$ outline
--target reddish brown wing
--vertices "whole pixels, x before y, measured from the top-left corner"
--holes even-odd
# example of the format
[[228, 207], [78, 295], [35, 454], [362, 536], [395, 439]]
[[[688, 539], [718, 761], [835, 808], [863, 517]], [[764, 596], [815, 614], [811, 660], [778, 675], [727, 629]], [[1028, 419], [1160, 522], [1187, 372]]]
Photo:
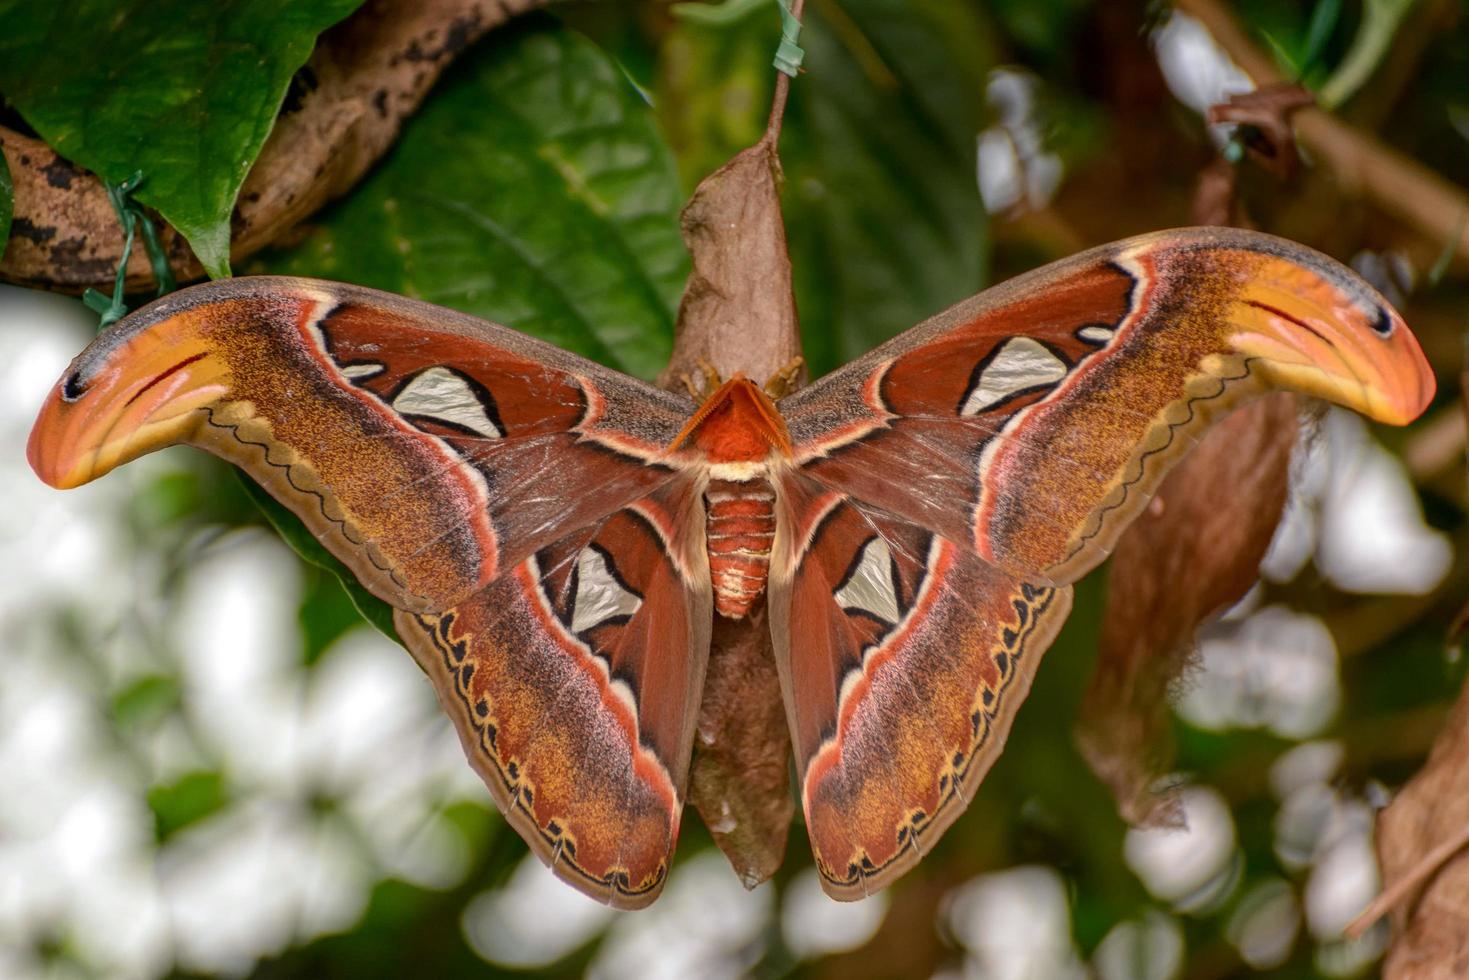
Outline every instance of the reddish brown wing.
[[1035, 668], [1070, 610], [1071, 589], [1029, 585], [987, 564], [964, 547], [790, 472], [781, 484], [783, 541], [773, 567], [794, 571], [771, 576], [770, 615], [788, 711], [809, 835], [824, 888], [837, 899], [857, 899], [885, 886], [914, 863], [962, 811], [1001, 750], [1016, 710], [1028, 692]]
[[39, 475], [55, 486], [76, 486], [148, 451], [184, 441], [237, 463], [299, 515], [375, 594], [401, 608], [427, 611], [449, 608], [573, 529], [586, 527], [668, 482], [673, 472], [658, 458], [692, 412], [689, 402], [507, 329], [434, 306], [343, 284], [269, 277], [223, 281], [181, 291], [144, 308], [105, 332], [76, 359], [49, 399], [32, 434], [29, 455]]
[[454, 608], [438, 614], [398, 613], [398, 630], [432, 680], [472, 762], [512, 824], [559, 876], [594, 897], [625, 909], [653, 901], [663, 884], [678, 833], [695, 721], [709, 645], [712, 609], [707, 563], [702, 547], [703, 507], [693, 483], [681, 477], [638, 503], [536, 552], [508, 575]]
[[982, 558], [1022, 576], [1066, 585], [1100, 561], [1167, 469], [1192, 443], [1199, 429], [1246, 398], [1269, 388], [1287, 388], [1332, 400], [1382, 421], [1402, 423], [1418, 415], [1432, 397], [1434, 380], [1413, 336], [1387, 303], [1345, 266], [1301, 246], [1268, 235], [1225, 229], [1192, 229], [1148, 235], [1102, 247], [1028, 274], [967, 300], [780, 403], [805, 475], [972, 547]]
[[429, 305], [350, 286], [291, 279], [241, 279], [190, 289], [147, 307], [103, 334], [75, 360], [42, 411], [29, 446], [33, 466], [52, 485], [75, 486], [149, 450], [180, 441], [200, 446], [240, 465], [302, 518], [372, 591], [399, 608], [397, 628], [435, 685], [474, 765], [515, 827], [563, 878], [602, 900], [630, 908], [651, 901], [662, 884], [677, 832], [712, 615], [700, 496], [692, 480], [661, 458], [694, 408], [678, 398], [502, 328]]
[[1433, 379], [1413, 337], [1385, 301], [1344, 267], [1303, 247], [1255, 233], [1197, 228], [1146, 236], [1097, 249], [1006, 283], [939, 315], [779, 404], [794, 442], [795, 466], [779, 482], [783, 523], [771, 574], [771, 615], [812, 841], [828, 892], [847, 899], [890, 881], [955, 817], [998, 750], [1036, 662], [1063, 620], [1071, 583], [1100, 561], [1201, 427], [1249, 395], [1277, 386], [1325, 397], [1388, 422], [1416, 417], [1433, 395]]

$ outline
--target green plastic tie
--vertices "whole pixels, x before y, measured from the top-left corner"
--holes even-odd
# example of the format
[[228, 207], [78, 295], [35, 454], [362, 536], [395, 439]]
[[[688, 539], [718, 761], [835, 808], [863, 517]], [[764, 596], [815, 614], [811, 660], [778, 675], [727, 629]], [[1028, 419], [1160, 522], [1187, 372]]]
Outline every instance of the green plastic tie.
[[113, 292], [111, 298], [95, 289], [88, 288], [83, 295], [84, 304], [100, 315], [99, 329], [104, 329], [129, 313], [125, 300], [126, 271], [134, 244], [137, 228], [141, 226], [145, 246], [158, 287], [156, 295], [161, 296], [177, 287], [175, 279], [155, 227], [142, 206], [131, 197], [144, 180], [143, 171], [137, 171], [123, 181], [115, 184], [104, 180], [104, 185], [110, 202], [125, 233], [125, 241], [116, 272]]
[[773, 66], [779, 71], [794, 78], [799, 71], [806, 52], [797, 44], [802, 26], [800, 20], [792, 13], [789, 0], [778, 0], [782, 23], [782, 36], [773, 61]]

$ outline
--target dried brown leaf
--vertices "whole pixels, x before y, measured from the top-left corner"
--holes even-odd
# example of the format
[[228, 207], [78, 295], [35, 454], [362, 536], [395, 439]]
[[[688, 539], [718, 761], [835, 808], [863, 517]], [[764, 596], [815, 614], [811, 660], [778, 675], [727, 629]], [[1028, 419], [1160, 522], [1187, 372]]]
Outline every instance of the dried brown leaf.
[[1291, 119], [1294, 113], [1316, 102], [1312, 93], [1297, 83], [1279, 83], [1262, 86], [1247, 93], [1232, 95], [1228, 102], [1211, 106], [1208, 113], [1210, 123], [1230, 123], [1245, 127], [1241, 132], [1243, 145], [1250, 158], [1268, 171], [1283, 179], [1292, 177], [1299, 160]]
[[773, 141], [768, 137], [740, 153], [700, 183], [682, 215], [683, 234], [691, 254], [692, 268], [679, 311], [673, 356], [660, 381], [665, 387], [678, 388], [683, 374], [696, 375], [700, 357], [715, 365], [726, 378], [739, 373], [762, 382], [800, 354], [800, 339], [778, 191], [780, 168]]
[[1421, 771], [1398, 794], [1377, 820], [1376, 847], [1388, 894], [1394, 894], [1392, 921], [1394, 938], [1384, 965], [1383, 975], [1391, 980], [1419, 980], [1469, 976], [1469, 858], [1462, 847], [1469, 824], [1469, 690], [1466, 686]]
[[1113, 791], [1123, 818], [1136, 825], [1170, 822], [1169, 799], [1154, 792], [1158, 779], [1171, 768], [1173, 751], [1167, 691], [1188, 660], [1197, 626], [1241, 598], [1255, 580], [1286, 500], [1291, 453], [1298, 437], [1297, 402], [1292, 394], [1275, 394], [1246, 406], [1215, 426], [1165, 480], [1150, 506], [1122, 536], [1113, 556], [1097, 667], [1083, 703], [1076, 732], [1079, 746], [1094, 771]]

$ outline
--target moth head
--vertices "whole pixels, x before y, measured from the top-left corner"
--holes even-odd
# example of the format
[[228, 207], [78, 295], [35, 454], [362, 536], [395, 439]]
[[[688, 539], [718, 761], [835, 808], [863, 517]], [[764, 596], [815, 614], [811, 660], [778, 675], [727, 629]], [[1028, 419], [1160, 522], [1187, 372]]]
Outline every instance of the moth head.
[[1222, 267], [1235, 266], [1237, 288], [1226, 290], [1231, 347], [1256, 361], [1252, 368], [1274, 384], [1335, 402], [1383, 423], [1405, 424], [1420, 415], [1434, 396], [1435, 379], [1420, 347], [1401, 317], [1381, 295], [1353, 272], [1333, 260], [1301, 246], [1280, 241], [1278, 251], [1233, 252], [1239, 259]]
[[75, 358], [47, 397], [30, 435], [26, 453], [32, 468], [44, 482], [65, 490], [94, 480], [117, 466], [166, 445], [187, 441], [203, 420], [198, 410], [219, 400], [229, 389], [228, 365], [210, 348], [205, 329], [207, 307], [181, 308], [165, 300], [137, 312], [108, 329]]

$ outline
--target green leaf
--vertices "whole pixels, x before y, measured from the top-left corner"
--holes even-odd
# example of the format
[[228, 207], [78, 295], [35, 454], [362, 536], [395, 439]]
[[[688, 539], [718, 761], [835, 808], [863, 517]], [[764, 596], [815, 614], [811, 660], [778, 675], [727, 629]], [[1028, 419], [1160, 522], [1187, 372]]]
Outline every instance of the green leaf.
[[215, 771], [196, 771], [184, 775], [175, 782], [150, 788], [147, 795], [148, 804], [154, 815], [156, 841], [162, 843], [178, 832], [222, 809], [228, 801], [222, 774]]
[[147, 727], [155, 723], [181, 703], [182, 691], [178, 678], [165, 674], [147, 674], [136, 679], [113, 696], [112, 714], [119, 727], [134, 730]]
[[391, 606], [365, 589], [348, 569], [326, 549], [295, 515], [242, 472], [238, 472], [240, 481], [249, 495], [270, 523], [293, 550], [309, 563], [336, 576], [362, 618], [389, 638], [401, 643], [393, 623], [393, 610]]
[[3, 154], [0, 154], [0, 255], [4, 252], [6, 245], [13, 215], [13, 186], [7, 162]]
[[677, 224], [681, 195], [673, 160], [649, 109], [615, 63], [591, 42], [543, 17], [500, 30], [448, 74], [422, 113], [410, 123], [390, 158], [357, 192], [326, 216], [302, 245], [286, 255], [267, 256], [251, 270], [339, 278], [433, 301], [502, 323], [634, 374], [650, 378], [665, 365], [670, 348], [674, 313], [688, 267]]
[[303, 664], [308, 667], [314, 666], [329, 647], [348, 631], [362, 622], [365, 616], [343, 582], [342, 572], [335, 572], [308, 562], [305, 587], [297, 611], [297, 619], [303, 640]]
[[272, 127], [290, 79], [310, 54], [317, 34], [355, 9], [362, 0], [238, 0], [212, 4], [188, 0], [77, 0], [65, 3], [0, 0], [0, 91], [57, 153], [115, 183], [141, 169], [146, 178], [137, 195], [185, 235], [211, 277], [229, 276], [229, 218], [240, 187]]

